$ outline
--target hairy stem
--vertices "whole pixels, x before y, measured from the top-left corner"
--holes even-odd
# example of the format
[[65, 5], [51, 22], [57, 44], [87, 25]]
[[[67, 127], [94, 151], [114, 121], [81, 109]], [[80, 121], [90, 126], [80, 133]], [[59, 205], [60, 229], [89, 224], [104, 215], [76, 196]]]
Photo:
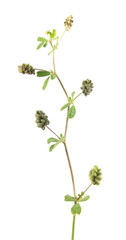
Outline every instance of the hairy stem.
[[56, 76], [65, 94], [68, 100], [68, 94], [60, 79], [56, 73], [55, 74]]
[[[75, 184], [73, 172], [71, 164], [70, 159], [68, 152], [67, 146], [66, 143], [66, 137], [68, 125], [68, 116], [66, 119], [65, 132], [64, 137], [65, 135], [65, 140], [64, 145], [67, 158], [70, 171], [71, 175], [72, 182], [73, 188], [74, 197], [76, 198], [76, 195]], [[56, 75], [55, 65], [54, 50], [53, 53], [53, 64], [54, 72], [64, 92], [68, 100], [68, 94], [61, 81], [57, 74]], [[74, 240], [74, 236], [75, 222], [75, 214], [73, 217], [72, 233], [72, 240]], [[51, 44], [52, 48], [53, 48], [52, 42]], [[69, 106], [68, 109], [69, 111]]]
[[53, 53], [53, 62], [54, 74], [56, 73], [55, 65], [55, 61], [54, 50]]
[[[68, 125], [68, 116], [66, 119], [65, 131], [65, 135], [64, 133], [65, 139], [66, 137]], [[70, 107], [68, 107], [67, 112], [68, 113]]]
[[54, 136], [58, 136], [56, 137], [60, 139], [60, 137], [51, 129], [50, 129], [47, 125], [46, 127], [54, 134], [56, 135]]
[[[64, 92], [68, 100], [68, 94], [64, 86], [63, 85], [63, 84], [60, 79], [56, 73], [55, 62], [55, 58], [54, 54], [55, 50], [53, 50], [53, 63], [54, 74], [55, 74]], [[51, 41], [50, 43], [52, 47], [52, 49], [53, 49], [53, 45]]]
[[82, 92], [76, 96], [73, 100], [73, 101], [79, 97], [83, 92]]
[[73, 188], [74, 196], [75, 197], [76, 197], [76, 193], [75, 186], [74, 177], [71, 164], [70, 159], [68, 152], [68, 150], [65, 142], [64, 144], [65, 150], [68, 161], [69, 166], [71, 175]]
[[75, 219], [76, 215], [73, 215], [73, 219], [72, 228], [72, 236], [71, 240], [74, 240], [74, 236], [75, 228]]

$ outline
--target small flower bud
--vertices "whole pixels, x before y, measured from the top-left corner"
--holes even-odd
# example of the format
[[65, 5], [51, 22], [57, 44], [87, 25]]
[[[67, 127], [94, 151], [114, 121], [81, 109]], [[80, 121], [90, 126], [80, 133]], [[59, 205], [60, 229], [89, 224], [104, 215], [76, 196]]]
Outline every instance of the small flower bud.
[[64, 24], [66, 31], [69, 31], [72, 26], [73, 20], [73, 18], [71, 14], [69, 17], [68, 16], [66, 20], [65, 18]]
[[18, 71], [23, 74], [35, 74], [35, 70], [31, 65], [27, 64], [23, 64], [19, 66], [18, 67]]
[[45, 114], [43, 111], [39, 110], [37, 112], [36, 110], [35, 118], [36, 116], [36, 121], [34, 121], [38, 124], [36, 125], [43, 130], [45, 130], [45, 128], [48, 124], [49, 126], [50, 121], [49, 123], [48, 116], [46, 115]]
[[100, 167], [99, 169], [98, 166], [95, 165], [93, 169], [90, 170], [89, 174], [89, 178], [92, 182], [93, 185], [99, 185], [101, 180], [102, 180], [102, 175]]
[[51, 33], [50, 30], [48, 30], [44, 32], [46, 33], [44, 34], [50, 34]]
[[88, 80], [84, 80], [82, 83], [81, 89], [85, 96], [89, 95], [92, 91], [93, 89], [93, 84], [91, 80], [87, 79]]

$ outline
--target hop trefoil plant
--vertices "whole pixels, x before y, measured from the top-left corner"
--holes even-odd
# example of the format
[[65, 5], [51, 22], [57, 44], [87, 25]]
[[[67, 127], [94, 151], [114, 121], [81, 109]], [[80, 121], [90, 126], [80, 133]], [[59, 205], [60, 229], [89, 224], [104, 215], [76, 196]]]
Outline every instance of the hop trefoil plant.
[[51, 50], [48, 54], [48, 55], [52, 54], [53, 56], [53, 70], [46, 70], [34, 68], [29, 64], [24, 63], [18, 67], [19, 72], [23, 74], [32, 74], [42, 78], [47, 77], [44, 82], [42, 89], [45, 90], [50, 80], [58, 80], [61, 86], [61, 87], [65, 94], [66, 98], [66, 103], [62, 106], [60, 110], [62, 111], [67, 108], [67, 113], [65, 125], [65, 130], [64, 135], [62, 134], [59, 135], [54, 132], [49, 126], [50, 122], [47, 115], [41, 110], [37, 110], [35, 115], [36, 119], [35, 121], [36, 121], [37, 126], [43, 130], [48, 129], [53, 135], [47, 141], [48, 144], [51, 144], [49, 151], [51, 152], [61, 143], [62, 143], [65, 149], [71, 176], [73, 189], [73, 196], [67, 195], [66, 195], [64, 200], [69, 202], [73, 202], [73, 205], [71, 209], [71, 212], [73, 216], [72, 230], [72, 234], [71, 239], [74, 240], [75, 224], [75, 219], [77, 214], [80, 215], [81, 211], [81, 207], [80, 203], [87, 201], [90, 197], [89, 195], [85, 196], [85, 194], [89, 188], [93, 185], [99, 185], [101, 180], [102, 180], [102, 176], [101, 169], [97, 166], [95, 165], [89, 172], [89, 178], [91, 182], [87, 188], [79, 194], [77, 196], [76, 192], [74, 176], [70, 159], [69, 155], [66, 141], [68, 126], [68, 121], [74, 117], [76, 113], [75, 102], [76, 99], [81, 95], [87, 96], [92, 92], [93, 88], [93, 84], [91, 80], [87, 79], [82, 81], [82, 86], [80, 87], [81, 91], [78, 95], [75, 95], [75, 91], [72, 92], [70, 97], [60, 78], [57, 74], [55, 66], [55, 52], [58, 48], [60, 42], [65, 33], [69, 31], [71, 28], [73, 24], [73, 18], [71, 14], [70, 16], [65, 19], [64, 24], [65, 29], [61, 37], [57, 36], [56, 34], [56, 30], [54, 29], [51, 31], [49, 30], [44, 33], [48, 36], [46, 38], [40, 37], [36, 38], [40, 45], [37, 46], [37, 50], [38, 50], [42, 47], [46, 48], [49, 44], [51, 46]]

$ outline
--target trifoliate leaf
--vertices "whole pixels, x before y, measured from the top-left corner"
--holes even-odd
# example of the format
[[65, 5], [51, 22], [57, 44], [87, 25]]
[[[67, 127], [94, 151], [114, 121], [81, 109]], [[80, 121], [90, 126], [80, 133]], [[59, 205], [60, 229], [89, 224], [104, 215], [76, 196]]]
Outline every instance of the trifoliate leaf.
[[89, 194], [88, 196], [86, 196], [79, 201], [79, 202], [83, 202], [89, 200], [90, 198]]
[[75, 96], [75, 91], [73, 91], [71, 95], [73, 99], [74, 94]]
[[74, 215], [79, 214], [80, 216], [81, 211], [81, 207], [79, 203], [75, 203], [71, 209], [71, 213]]
[[63, 137], [59, 139], [58, 142], [59, 143], [63, 142], [65, 139], [65, 137]]
[[56, 77], [56, 75], [55, 74], [51, 74], [51, 80], [55, 79]]
[[37, 77], [42, 77], [50, 75], [50, 72], [48, 71], [38, 71], [37, 73]]
[[48, 144], [52, 142], [58, 142], [58, 139], [54, 138], [49, 138], [47, 141]]
[[67, 118], [73, 118], [74, 117], [76, 113], [76, 109], [74, 105], [69, 109], [67, 116], [69, 117]]
[[48, 40], [44, 38], [38, 37], [37, 40], [38, 41], [42, 42], [37, 46], [37, 50], [41, 48], [42, 46], [45, 47], [47, 46]]
[[57, 143], [52, 145], [51, 145], [49, 149], [50, 152], [52, 152], [52, 150], [59, 144]]
[[70, 103], [65, 104], [60, 110], [61, 110], [61, 111], [70, 106]]
[[49, 81], [49, 79], [50, 77], [48, 77], [45, 81], [42, 88], [44, 91], [47, 86]]
[[65, 137], [63, 137], [59, 139], [56, 144], [51, 145], [49, 149], [50, 153], [57, 145], [65, 140]]
[[75, 198], [68, 195], [66, 195], [64, 200], [67, 201], [69, 201], [76, 202], [77, 198], [76, 200]]

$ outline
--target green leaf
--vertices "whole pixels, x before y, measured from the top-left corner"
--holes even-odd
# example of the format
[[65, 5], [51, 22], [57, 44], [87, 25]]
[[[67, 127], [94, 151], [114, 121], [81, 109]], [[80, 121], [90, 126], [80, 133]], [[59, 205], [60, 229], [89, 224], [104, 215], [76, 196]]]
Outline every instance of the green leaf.
[[60, 110], [61, 110], [61, 111], [70, 106], [70, 103], [65, 104]]
[[74, 117], [76, 113], [76, 109], [74, 105], [69, 109], [67, 116], [69, 117], [67, 118], [73, 118]]
[[37, 41], [39, 41], [43, 43], [49, 41], [47, 39], [40, 37], [39, 38], [38, 36]]
[[79, 203], [76, 203], [76, 205], [75, 203], [71, 209], [71, 213], [74, 215], [79, 214], [80, 216], [81, 211], [81, 207]]
[[47, 141], [48, 144], [52, 142], [58, 142], [58, 139], [54, 138], [49, 138]]
[[48, 77], [45, 81], [42, 88], [44, 91], [47, 86], [49, 81], [49, 79], [50, 77]]
[[75, 91], [73, 91], [71, 95], [73, 99], [74, 94], [75, 96]]
[[54, 29], [53, 29], [51, 34], [50, 32], [50, 37], [51, 39], [55, 38], [56, 34], [56, 30]]
[[46, 47], [48, 44], [48, 42], [45, 42], [43, 45], [43, 47]]
[[65, 140], [65, 137], [63, 137], [59, 139], [56, 144], [51, 145], [49, 149], [50, 153], [57, 145]]
[[86, 196], [79, 201], [80, 202], [86, 201], [90, 199], [90, 198], [89, 194], [88, 196]]
[[70, 201], [74, 202], [78, 199], [75, 199], [75, 198], [68, 195], [66, 195], [64, 200], [66, 201]]
[[37, 50], [38, 50], [42, 47], [43, 43], [42, 42], [37, 46]]
[[42, 42], [37, 46], [37, 50], [41, 48], [39, 47], [42, 47], [43, 44], [43, 47], [46, 47], [48, 42], [48, 40], [44, 38], [38, 37], [37, 40], [38, 41]]
[[38, 71], [37, 73], [37, 77], [42, 77], [50, 75], [50, 72], [48, 71]]
[[59, 144], [57, 143], [52, 145], [51, 145], [49, 149], [50, 152], [52, 152], [52, 150]]
[[51, 74], [51, 80], [55, 79], [56, 77], [56, 75], [55, 74]]

